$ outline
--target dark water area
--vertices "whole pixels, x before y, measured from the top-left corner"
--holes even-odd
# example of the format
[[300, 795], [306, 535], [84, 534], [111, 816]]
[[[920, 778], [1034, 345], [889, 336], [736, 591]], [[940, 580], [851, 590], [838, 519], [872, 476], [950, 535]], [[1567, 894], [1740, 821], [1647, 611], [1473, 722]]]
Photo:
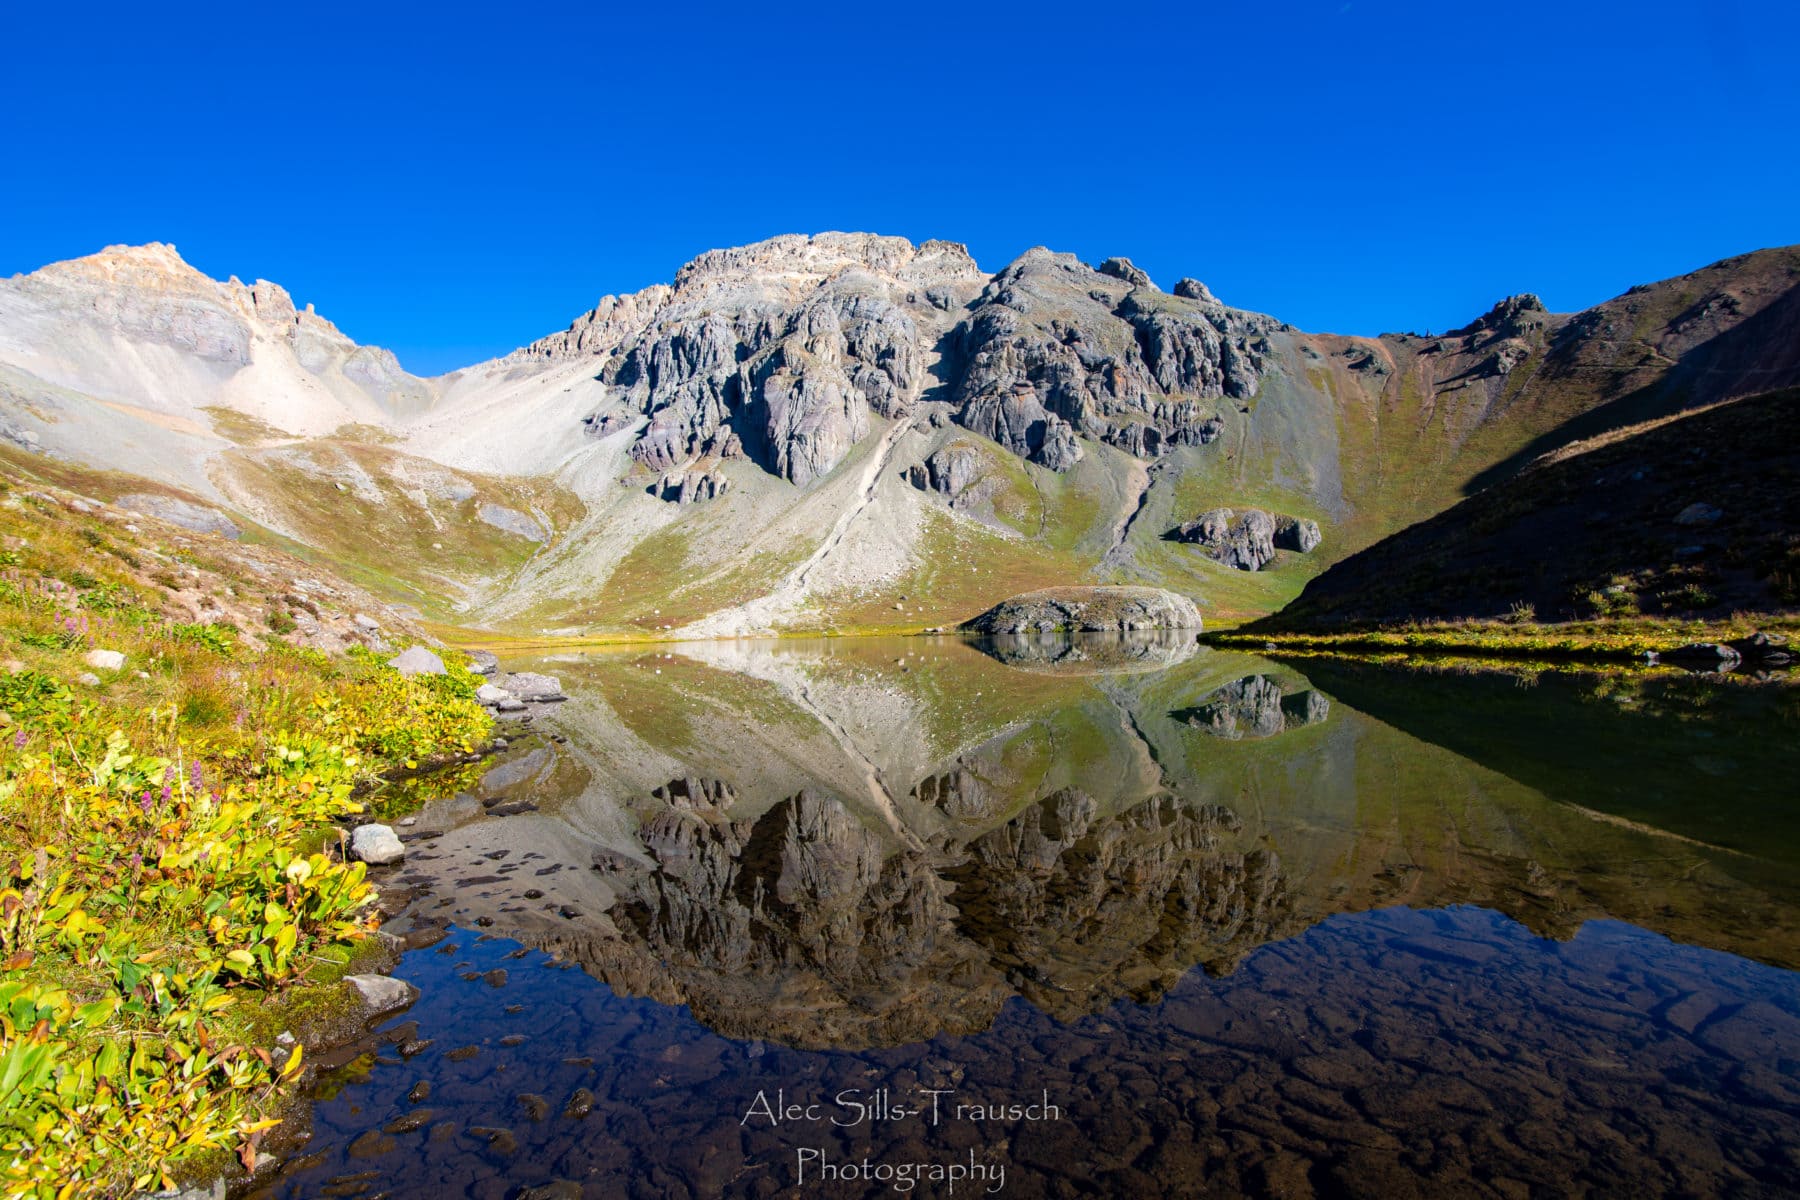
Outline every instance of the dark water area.
[[[418, 1002], [377, 1029], [377, 1049], [319, 1081], [312, 1139], [262, 1195], [400, 1197], [1021, 1196], [1779, 1196], [1800, 1194], [1800, 929], [1793, 692], [1780, 682], [1687, 680], [1672, 675], [1476, 674], [1313, 662], [1294, 665], [1159, 640], [992, 645], [913, 640], [713, 645], [538, 661], [574, 698], [537, 718], [481, 787], [420, 810], [406, 861], [385, 883], [412, 903], [392, 928], [419, 941], [394, 972], [420, 989]], [[1595, 753], [1531, 755], [1532, 738], [1559, 731]]]

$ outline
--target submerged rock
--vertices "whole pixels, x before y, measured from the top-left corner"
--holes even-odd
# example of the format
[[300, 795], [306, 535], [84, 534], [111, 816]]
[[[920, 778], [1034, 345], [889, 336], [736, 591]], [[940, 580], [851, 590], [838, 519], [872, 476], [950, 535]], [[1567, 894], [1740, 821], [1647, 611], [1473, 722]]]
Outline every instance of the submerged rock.
[[535, 703], [545, 703], [567, 700], [558, 678], [533, 672], [521, 672], [495, 675], [493, 684], [509, 693], [518, 700]]

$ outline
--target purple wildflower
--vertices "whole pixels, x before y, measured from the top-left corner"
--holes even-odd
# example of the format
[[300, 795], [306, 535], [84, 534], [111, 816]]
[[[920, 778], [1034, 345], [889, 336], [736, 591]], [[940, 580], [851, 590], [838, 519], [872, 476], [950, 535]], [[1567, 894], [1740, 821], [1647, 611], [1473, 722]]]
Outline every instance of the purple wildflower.
[[189, 776], [189, 785], [191, 789], [197, 790], [201, 788], [204, 779], [202, 764], [197, 760], [190, 765]]
[[161, 799], [164, 804], [168, 803], [172, 797], [172, 791], [170, 786], [166, 785], [162, 788], [161, 795]]
[[27, 742], [27, 734], [25, 730], [21, 728], [15, 735], [13, 741], [15, 749], [23, 749]]
[[142, 793], [140, 800], [140, 806], [143, 813], [147, 815], [151, 812], [152, 806], [151, 793], [147, 790]]
[[172, 783], [177, 777], [177, 770], [174, 764], [172, 763], [166, 765], [164, 773], [164, 784]]
[[130, 860], [131, 865], [134, 869], [141, 868], [143, 861], [141, 853], [134, 853]]

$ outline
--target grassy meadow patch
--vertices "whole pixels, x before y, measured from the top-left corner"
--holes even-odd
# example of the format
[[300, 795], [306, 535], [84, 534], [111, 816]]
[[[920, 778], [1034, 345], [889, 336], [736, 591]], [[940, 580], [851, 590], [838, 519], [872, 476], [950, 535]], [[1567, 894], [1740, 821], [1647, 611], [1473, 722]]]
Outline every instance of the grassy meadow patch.
[[334, 657], [283, 641], [277, 631], [181, 620], [146, 574], [184, 565], [143, 538], [68, 512], [55, 497], [10, 488], [0, 503], [0, 1196], [115, 1195], [165, 1185], [203, 1161], [215, 1170], [226, 1154], [251, 1162], [303, 1054], [273, 1043], [285, 1013], [316, 1001], [372, 925], [374, 892], [361, 867], [334, 853], [334, 822], [359, 810], [385, 774], [464, 755], [489, 734], [489, 719], [472, 697], [478, 679], [454, 664], [444, 676], [402, 677], [365, 648]]

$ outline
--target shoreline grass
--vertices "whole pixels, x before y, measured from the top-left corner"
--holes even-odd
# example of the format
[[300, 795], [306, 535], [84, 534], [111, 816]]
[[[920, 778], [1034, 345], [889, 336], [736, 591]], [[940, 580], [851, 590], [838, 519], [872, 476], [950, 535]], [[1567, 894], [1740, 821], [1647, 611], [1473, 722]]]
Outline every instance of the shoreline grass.
[[1785, 613], [1740, 613], [1721, 619], [1616, 618], [1559, 623], [1488, 621], [1422, 622], [1326, 631], [1254, 630], [1207, 631], [1200, 636], [1204, 644], [1227, 648], [1277, 652], [1294, 656], [1315, 655], [1461, 657], [1518, 661], [1621, 663], [1646, 661], [1646, 654], [1662, 655], [1688, 644], [1703, 642], [1723, 643], [1758, 631], [1792, 637], [1800, 634], [1800, 615]]
[[[387, 776], [467, 755], [490, 734], [490, 719], [472, 697], [479, 679], [452, 662], [444, 675], [402, 676], [365, 648], [334, 657], [222, 619], [192, 624], [148, 579], [182, 564], [142, 536], [43, 493], [10, 491], [0, 503], [0, 1197], [112, 1196], [148, 1190], [236, 1160], [250, 1167], [304, 1062], [302, 1048], [277, 1045], [273, 1035], [349, 998], [339, 981], [372, 927], [374, 891], [361, 866], [330, 852], [338, 820], [358, 812]], [[238, 614], [263, 581], [247, 572], [209, 577]], [[209, 569], [231, 571], [230, 556], [208, 547]]]

